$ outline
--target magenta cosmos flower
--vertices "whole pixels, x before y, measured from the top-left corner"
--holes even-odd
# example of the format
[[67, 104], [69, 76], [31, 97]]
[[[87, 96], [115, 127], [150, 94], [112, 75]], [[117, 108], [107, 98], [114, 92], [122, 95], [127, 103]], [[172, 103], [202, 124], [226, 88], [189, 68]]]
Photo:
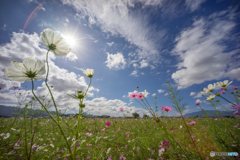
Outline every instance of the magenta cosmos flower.
[[236, 110], [240, 109], [240, 105], [235, 106], [237, 107], [231, 105], [232, 110], [233, 109], [238, 109]]
[[137, 98], [141, 100], [145, 97], [144, 96], [142, 93], [138, 93], [140, 94], [137, 94]]
[[237, 89], [239, 87], [237, 86], [233, 87], [230, 89]]
[[170, 145], [168, 141], [164, 141], [163, 144], [164, 148], [168, 147]]
[[170, 112], [168, 111], [173, 111], [172, 107], [168, 106], [162, 106], [161, 109], [161, 111], [165, 111]]
[[123, 111], [125, 109], [121, 108], [120, 107], [120, 111]]
[[137, 97], [137, 93], [132, 92], [134, 93], [130, 94], [130, 98], [133, 99]]
[[16, 88], [20, 88], [17, 86], [13, 86], [13, 88], [18, 89]]
[[106, 125], [109, 126], [111, 125], [111, 122], [107, 122]]
[[201, 103], [199, 102], [194, 105], [197, 106]]
[[192, 125], [193, 125], [197, 123], [194, 121], [191, 122], [187, 124]]

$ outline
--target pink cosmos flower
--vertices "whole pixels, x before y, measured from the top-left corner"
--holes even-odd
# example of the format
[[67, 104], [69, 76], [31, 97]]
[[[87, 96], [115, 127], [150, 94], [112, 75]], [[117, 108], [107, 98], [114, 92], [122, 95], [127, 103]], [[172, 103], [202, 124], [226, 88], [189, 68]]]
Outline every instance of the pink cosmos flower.
[[126, 160], [126, 157], [122, 156], [120, 156], [120, 160]]
[[237, 89], [239, 87], [237, 86], [233, 87], [230, 89]]
[[107, 139], [108, 136], [104, 137], [103, 138], [103, 139]]
[[0, 86], [0, 91], [2, 89]]
[[120, 108], [120, 111], [123, 111], [124, 108]]
[[217, 120], [217, 118], [214, 119]]
[[111, 125], [111, 122], [107, 122], [106, 125], [109, 126]]
[[168, 147], [170, 145], [168, 141], [164, 141], [163, 144], [164, 148]]
[[13, 86], [13, 88], [18, 89], [16, 88], [20, 88], [17, 86]]
[[140, 93], [138, 95], [137, 93], [137, 98], [141, 100], [144, 98], [144, 95]]
[[227, 88], [223, 87], [220, 89], [225, 91], [226, 89]]
[[101, 130], [104, 131], [106, 129], [104, 128]]
[[196, 123], [197, 122], [193, 121], [187, 124], [191, 125], [196, 124]]
[[93, 134], [91, 133], [86, 133], [87, 136], [91, 136]]
[[126, 132], [126, 134], [129, 138], [129, 133], [131, 132]]
[[197, 106], [201, 103], [199, 102], [194, 105]]
[[92, 144], [88, 144], [87, 146], [92, 146]]
[[162, 106], [161, 109], [161, 111], [165, 111], [170, 112], [168, 111], [173, 111], [172, 107], [168, 106]]
[[133, 99], [137, 97], [137, 93], [133, 92], [134, 93], [130, 94], [130, 98]]
[[235, 106], [237, 107], [231, 105], [231, 108], [234, 109], [240, 109], [240, 105]]
[[238, 110], [237, 110], [232, 114], [237, 114], [238, 112]]
[[223, 90], [218, 94], [225, 94], [225, 90]]

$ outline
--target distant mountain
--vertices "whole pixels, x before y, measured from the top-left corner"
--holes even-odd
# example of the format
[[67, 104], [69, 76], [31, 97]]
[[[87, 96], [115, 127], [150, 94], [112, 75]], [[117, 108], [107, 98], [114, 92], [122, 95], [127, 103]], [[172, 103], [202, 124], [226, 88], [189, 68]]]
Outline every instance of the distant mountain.
[[[0, 105], [0, 117], [11, 117], [15, 115], [18, 111], [19, 110], [15, 107], [11, 107], [2, 105]], [[196, 112], [188, 113], [183, 116], [184, 118], [189, 117], [194, 117], [198, 116], [199, 117], [203, 117], [204, 113], [203, 111], [200, 111]], [[216, 111], [212, 110], [206, 110], [207, 113], [210, 118], [210, 116], [214, 117], [217, 117]], [[230, 116], [234, 117], [234, 115], [228, 112], [223, 111], [219, 111], [222, 117], [223, 116]], [[35, 114], [34, 113], [34, 117], [38, 117], [40, 112], [40, 110], [33, 110]], [[86, 117], [91, 118], [92, 116], [85, 112], [82, 114]], [[44, 111], [42, 114], [42, 116], [48, 116], [47, 112]], [[23, 110], [22, 107], [18, 114], [23, 115]], [[29, 116], [31, 115], [30, 113], [31, 109], [27, 109], [28, 113], [27, 115]], [[54, 111], [50, 111], [50, 114], [54, 115], [55, 113]], [[66, 116], [69, 116], [74, 115], [76, 114], [66, 114]], [[98, 116], [94, 115], [94, 117], [100, 117], [102, 116]]]
[[[0, 106], [0, 117], [12, 117], [17, 114], [23, 116], [24, 111], [23, 108], [20, 109], [18, 113], [18, 108], [16, 107], [12, 107], [1, 105]], [[38, 117], [40, 113], [40, 110], [32, 110], [34, 113], [34, 117]], [[43, 116], [49, 116], [47, 112], [45, 111], [40, 115]], [[57, 113], [54, 111], [50, 111], [48, 112], [52, 115], [54, 115]], [[83, 112], [83, 115], [87, 117], [93, 117], [87, 114], [87, 113]], [[28, 111], [27, 115], [29, 116], [32, 114], [30, 114], [31, 109], [27, 109], [27, 113]], [[66, 116], [69, 116], [74, 115], [76, 114], [66, 114]], [[95, 117], [97, 117], [96, 115]]]
[[[188, 113], [183, 116], [184, 118], [189, 117], [194, 117], [199, 116], [197, 117], [202, 117], [204, 116], [204, 112], [203, 111], [200, 111], [196, 112]], [[218, 116], [215, 110], [205, 110], [205, 111], [208, 115], [208, 117], [212, 116], [213, 117], [218, 117]], [[236, 116], [232, 114], [233, 112], [232, 113], [224, 111], [218, 111], [221, 116], [230, 116], [234, 117]]]

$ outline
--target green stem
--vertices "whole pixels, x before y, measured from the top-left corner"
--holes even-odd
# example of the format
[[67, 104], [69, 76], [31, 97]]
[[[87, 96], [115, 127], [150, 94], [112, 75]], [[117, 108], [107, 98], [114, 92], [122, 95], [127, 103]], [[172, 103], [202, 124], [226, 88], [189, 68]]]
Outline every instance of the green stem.
[[45, 83], [48, 89], [50, 94], [53, 101], [57, 116], [58, 122], [60, 121], [59, 118], [58, 112], [54, 98], [50, 89], [47, 83], [47, 80], [49, 72], [48, 58], [48, 57], [49, 49], [46, 55], [47, 70], [47, 75], [45, 81]]
[[92, 81], [91, 77], [90, 80], [90, 82], [88, 86], [87, 90], [84, 96], [85, 97], [88, 91]]
[[27, 112], [25, 112], [27, 105], [24, 107], [24, 121], [25, 135], [25, 147], [27, 156], [28, 158], [28, 154], [27, 143], [27, 139], [26, 126], [26, 117], [25, 119], [26, 114], [25, 113]]
[[65, 134], [62, 129], [60, 125], [52, 116], [46, 108], [38, 98], [35, 94], [33, 90], [34, 88], [34, 86], [33, 79], [31, 80], [32, 82], [32, 92], [34, 96], [42, 106], [48, 114], [53, 121], [58, 125], [58, 127], [60, 130], [67, 144], [68, 150], [70, 154], [71, 159], [73, 160], [75, 158], [71, 156], [73, 155], [72, 154], [71, 149], [69, 145], [66, 137]]
[[[219, 114], [215, 106], [212, 102], [213, 101], [210, 101], [215, 110], [216, 110], [217, 114], [223, 123], [226, 128], [230, 134], [230, 136], [234, 139], [232, 140], [236, 141], [234, 137], [230, 131], [225, 123], [222, 118]], [[238, 145], [237, 143], [237, 147], [238, 149]]]

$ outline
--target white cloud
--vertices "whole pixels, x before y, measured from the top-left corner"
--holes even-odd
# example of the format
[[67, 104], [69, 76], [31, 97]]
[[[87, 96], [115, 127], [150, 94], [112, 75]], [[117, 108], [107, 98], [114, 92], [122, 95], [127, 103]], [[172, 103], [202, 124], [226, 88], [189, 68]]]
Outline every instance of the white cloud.
[[143, 68], [149, 66], [148, 62], [146, 60], [142, 60], [140, 63], [140, 67], [138, 68]]
[[66, 17], [66, 22], [69, 23], [68, 17], [67, 19]]
[[224, 19], [223, 15], [219, 19], [218, 14], [207, 19], [200, 18], [200, 19], [194, 21], [193, 25], [181, 32], [181, 33], [176, 39], [177, 43], [172, 53], [180, 56], [180, 59], [184, 61], [178, 64], [178, 70], [171, 76], [178, 85], [178, 89], [186, 88], [195, 84], [200, 84], [206, 81], [217, 80], [225, 77], [230, 78], [235, 78], [239, 80], [239, 76], [234, 75], [239, 69], [238, 67], [227, 72], [225, 72], [227, 65], [237, 60], [231, 57], [231, 56], [239, 52], [238, 50], [226, 51], [226, 45], [222, 42], [229, 41], [230, 33], [236, 25], [235, 23], [227, 18], [233, 12], [227, 11]]
[[135, 67], [139, 66], [135, 63], [133, 63], [133, 67], [137, 68]]
[[115, 43], [113, 42], [109, 43], [106, 43], [110, 46], [111, 46]]
[[124, 98], [127, 96], [123, 95], [123, 99]]
[[138, 75], [136, 70], [134, 70], [130, 75], [137, 77], [140, 76]]
[[198, 102], [202, 103], [203, 102], [199, 99], [198, 99], [194, 102], [198, 103]]
[[144, 75], [144, 72], [141, 72], [142, 75]]
[[160, 90], [159, 88], [158, 93], [163, 93], [165, 91], [161, 89]]
[[157, 93], [153, 93], [152, 96], [155, 96], [156, 94]]
[[170, 94], [166, 93], [163, 95], [166, 96]]
[[190, 95], [191, 96], [196, 95], [196, 93], [195, 92], [191, 92]]
[[186, 5], [192, 12], [198, 9], [202, 3], [203, 3], [207, 0], [185, 0], [185, 3]]
[[124, 69], [126, 65], [126, 62], [124, 58], [123, 54], [118, 52], [117, 54], [109, 54], [107, 51], [108, 58], [107, 56], [107, 61], [104, 62], [108, 64], [106, 66], [110, 68], [111, 70], [112, 68], [116, 70]]
[[[100, 27], [103, 32], [109, 33], [113, 36], [119, 36], [125, 38], [125, 40], [138, 47], [138, 55], [139, 59], [145, 58], [149, 61], [158, 61], [158, 58], [160, 58], [158, 50], [161, 46], [158, 42], [166, 35], [166, 31], [162, 30], [158, 30], [153, 26], [149, 25], [149, 18], [150, 14], [148, 14], [147, 10], [149, 6], [153, 7], [162, 6], [162, 0], [147, 0], [149, 1], [141, 0], [121, 0], [117, 1], [99, 0], [100, 1], [90, 0], [73, 1], [67, 0], [61, 0], [63, 4], [67, 4], [73, 7], [79, 13], [81, 18], [88, 18], [90, 25], [94, 24]], [[139, 8], [135, 5], [138, 4], [141, 3], [143, 7]]]
[[169, 71], [171, 70], [167, 70], [167, 73], [171, 72]]

